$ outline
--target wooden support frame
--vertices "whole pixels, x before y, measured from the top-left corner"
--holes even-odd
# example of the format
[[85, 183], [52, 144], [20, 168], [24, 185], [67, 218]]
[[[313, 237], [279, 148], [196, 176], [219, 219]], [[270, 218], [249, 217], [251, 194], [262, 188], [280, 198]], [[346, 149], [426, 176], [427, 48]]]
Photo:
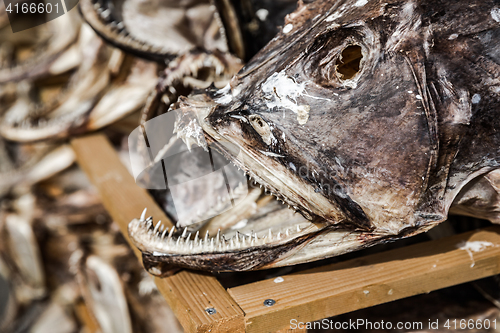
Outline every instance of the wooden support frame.
[[[417, 244], [400, 249], [375, 254], [356, 259], [284, 276], [282, 282], [278, 283], [271, 279], [234, 287], [227, 290], [212, 275], [190, 271], [182, 271], [171, 277], [163, 279], [155, 278], [156, 284], [184, 328], [188, 332], [290, 332], [290, 319], [296, 319], [302, 322], [312, 321], [407, 297], [490, 276], [500, 274], [500, 227], [490, 227], [485, 229], [466, 233], [444, 239]], [[150, 214], [168, 224], [168, 219], [145, 190], [136, 185], [133, 178], [120, 161], [115, 151], [103, 135], [96, 134], [72, 140], [72, 144], [79, 164], [99, 191], [104, 205], [129, 242], [127, 227], [129, 221], [137, 217], [146, 206]], [[460, 248], [464, 243], [483, 241], [486, 245], [479, 252], [468, 251]], [[264, 305], [265, 299], [273, 299], [276, 303], [269, 307]], [[207, 308], [215, 308], [217, 313], [211, 315], [206, 312]], [[132, 248], [140, 261], [140, 252], [131, 244]]]

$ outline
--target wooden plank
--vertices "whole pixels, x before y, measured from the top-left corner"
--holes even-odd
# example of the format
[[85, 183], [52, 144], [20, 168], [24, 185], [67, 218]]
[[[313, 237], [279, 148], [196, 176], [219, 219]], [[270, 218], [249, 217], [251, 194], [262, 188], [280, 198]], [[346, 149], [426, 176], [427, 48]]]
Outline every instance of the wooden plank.
[[[299, 322], [307, 322], [321, 319], [411, 296], [494, 275], [500, 273], [500, 226], [496, 226], [439, 240], [431, 241], [318, 268], [285, 276], [283, 282], [275, 283], [273, 279], [261, 281], [229, 289], [229, 293], [246, 314], [247, 332], [270, 332], [290, 327], [290, 320], [295, 319]], [[464, 241], [471, 242], [488, 242], [483, 244], [487, 247], [478, 252], [468, 252], [458, 247]], [[277, 301], [273, 306], [267, 307], [263, 304], [266, 299]], [[471, 243], [478, 245], [482, 243]]]
[[[146, 206], [148, 210], [148, 215], [154, 216], [156, 220], [161, 220], [167, 226], [172, 225], [167, 217], [151, 198], [146, 190], [137, 186], [133, 178], [121, 162], [106, 137], [100, 134], [95, 134], [89, 136], [73, 139], [72, 146], [77, 156], [78, 163], [99, 191], [103, 204], [119, 227], [137, 256], [141, 261], [141, 253], [130, 241], [127, 230], [128, 223], [139, 216]], [[155, 278], [156, 285], [171, 307], [186, 332], [244, 332], [244, 315], [242, 311], [217, 280], [213, 276], [201, 273], [187, 271], [183, 271], [171, 277], [162, 279]], [[210, 315], [205, 311], [209, 308], [215, 308], [217, 313]]]

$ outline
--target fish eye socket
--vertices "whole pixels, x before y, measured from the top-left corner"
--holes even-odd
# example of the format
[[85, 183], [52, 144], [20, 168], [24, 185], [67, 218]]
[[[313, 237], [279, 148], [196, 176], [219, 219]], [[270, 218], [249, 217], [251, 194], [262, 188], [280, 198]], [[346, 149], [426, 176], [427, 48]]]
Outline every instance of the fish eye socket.
[[345, 80], [352, 79], [360, 70], [360, 66], [363, 56], [361, 47], [358, 45], [350, 45], [343, 49], [340, 55], [337, 59], [335, 64], [334, 69], [337, 73], [337, 75], [341, 80]]

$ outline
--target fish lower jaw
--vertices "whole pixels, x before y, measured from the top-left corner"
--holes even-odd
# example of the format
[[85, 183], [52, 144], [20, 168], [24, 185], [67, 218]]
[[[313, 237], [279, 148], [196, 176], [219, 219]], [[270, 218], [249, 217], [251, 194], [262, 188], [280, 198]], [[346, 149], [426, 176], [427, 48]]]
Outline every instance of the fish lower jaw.
[[321, 230], [318, 226], [308, 222], [302, 223], [275, 231], [271, 228], [257, 232], [236, 232], [229, 230], [233, 235], [229, 237], [219, 230], [216, 235], [210, 235], [208, 232], [201, 238], [198, 231], [194, 236], [185, 228], [181, 231], [174, 226], [169, 229], [162, 225], [160, 220], [154, 224], [152, 216], [146, 219], [135, 219], [129, 223], [129, 234], [134, 244], [143, 252], [148, 252], [155, 256], [176, 255], [196, 255], [233, 252], [238, 251], [272, 247], [283, 245], [297, 238]]

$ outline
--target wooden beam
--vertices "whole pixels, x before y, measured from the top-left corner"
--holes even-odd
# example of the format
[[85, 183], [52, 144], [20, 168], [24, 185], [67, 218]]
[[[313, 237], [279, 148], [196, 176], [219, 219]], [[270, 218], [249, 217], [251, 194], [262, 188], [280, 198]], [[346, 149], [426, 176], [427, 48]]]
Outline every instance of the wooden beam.
[[[145, 189], [139, 187], [119, 159], [117, 154], [105, 136], [100, 134], [93, 134], [85, 137], [73, 139], [72, 146], [76, 154], [78, 163], [98, 190], [103, 204], [118, 225], [137, 257], [141, 260], [141, 253], [130, 241], [127, 230], [128, 223], [134, 218], [138, 218], [145, 207], [148, 209], [148, 215], [154, 216], [155, 220], [161, 220], [167, 227], [171, 223], [165, 214], [156, 204]], [[243, 312], [220, 284], [215, 277], [206, 274], [188, 271], [183, 271], [171, 277], [162, 279], [155, 278], [156, 285], [171, 307], [186, 332], [244, 332], [245, 326]], [[215, 308], [216, 314], [207, 313], [207, 308]]]
[[[500, 227], [496, 226], [443, 239], [431, 241], [318, 268], [285, 276], [283, 282], [277, 283], [273, 279], [261, 281], [228, 289], [229, 293], [245, 312], [247, 325], [246, 332], [269, 332], [290, 328], [290, 320], [295, 319], [299, 322], [306, 322], [318, 320], [399, 299], [494, 275], [500, 273]], [[273, 299], [276, 303], [272, 306], [264, 306], [265, 299]], [[458, 248], [464, 244], [473, 245], [469, 251]]]

